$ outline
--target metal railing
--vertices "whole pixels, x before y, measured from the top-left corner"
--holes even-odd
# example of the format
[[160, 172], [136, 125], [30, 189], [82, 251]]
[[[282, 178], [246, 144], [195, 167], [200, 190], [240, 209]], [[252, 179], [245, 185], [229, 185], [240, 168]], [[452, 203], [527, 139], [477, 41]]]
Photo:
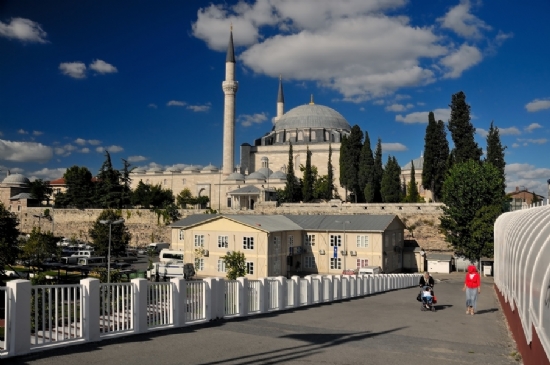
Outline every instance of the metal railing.
[[260, 313], [260, 294], [261, 282], [258, 280], [249, 280], [248, 283], [247, 301], [248, 305], [248, 314]]
[[147, 324], [148, 328], [154, 328], [161, 327], [173, 324], [173, 284], [169, 282], [165, 283], [148, 283], [147, 298]]
[[31, 287], [31, 348], [36, 348], [47, 344], [64, 342], [83, 338], [82, 323], [82, 288], [78, 283], [73, 285], [39, 285]]
[[225, 281], [225, 312], [224, 312], [226, 316], [231, 316], [239, 314], [239, 281]]
[[114, 283], [110, 284], [100, 284], [100, 336], [121, 332], [131, 331], [134, 327], [134, 286], [130, 283]]
[[268, 308], [269, 311], [280, 309], [279, 306], [279, 287], [279, 282], [273, 279], [269, 279], [265, 282], [267, 282]]
[[187, 302], [186, 305], [186, 322], [191, 322], [200, 321], [206, 319], [206, 306], [205, 301], [206, 283], [203, 281], [188, 281], [185, 283], [186, 297]]
[[9, 297], [8, 299], [9, 292], [6, 287], [0, 287], [0, 302], [2, 305], [3, 310], [0, 314], [0, 329], [3, 329], [2, 334], [3, 334], [0, 338], [0, 355], [8, 352], [9, 348], [8, 336], [9, 316], [9, 307], [8, 309], [9, 301]]

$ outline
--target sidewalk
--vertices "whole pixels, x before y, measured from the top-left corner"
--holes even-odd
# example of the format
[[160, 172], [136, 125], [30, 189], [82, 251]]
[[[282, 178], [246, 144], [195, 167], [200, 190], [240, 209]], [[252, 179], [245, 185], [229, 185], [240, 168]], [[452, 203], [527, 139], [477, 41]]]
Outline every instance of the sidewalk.
[[464, 273], [448, 275], [433, 275], [437, 282], [434, 290], [438, 298], [437, 313], [422, 312], [416, 298], [419, 289], [413, 288], [379, 294], [363, 298], [240, 319], [215, 321], [207, 324], [120, 338], [33, 354], [25, 357], [10, 359], [11, 363], [39, 365], [52, 364], [149, 364], [161, 365], [168, 364], [401, 364], [492, 364], [497, 365], [518, 364], [511, 355], [515, 350], [515, 346], [508, 334], [502, 313], [494, 292], [492, 278], [482, 278], [482, 292], [479, 298], [478, 315], [465, 315], [465, 299], [462, 290]]

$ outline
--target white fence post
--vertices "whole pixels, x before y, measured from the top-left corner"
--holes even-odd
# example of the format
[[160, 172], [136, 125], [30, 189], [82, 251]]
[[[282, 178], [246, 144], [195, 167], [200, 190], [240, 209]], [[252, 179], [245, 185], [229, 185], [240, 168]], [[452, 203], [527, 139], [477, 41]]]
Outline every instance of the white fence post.
[[13, 356], [27, 354], [30, 350], [31, 319], [30, 318], [31, 312], [30, 308], [31, 304], [31, 286], [30, 281], [18, 279], [7, 282], [8, 293], [5, 294], [9, 296], [9, 323], [8, 332], [4, 335], [9, 337], [9, 354]]
[[356, 292], [357, 296], [364, 296], [365, 293], [364, 288], [364, 276], [362, 273], [361, 275], [357, 275], [356, 280], [357, 278], [357, 287]]
[[248, 279], [244, 277], [240, 277], [236, 279], [239, 284], [238, 289], [238, 308], [239, 312], [238, 316], [240, 317], [247, 316], [248, 314]]
[[300, 306], [300, 277], [298, 276], [292, 276], [292, 284], [294, 287], [294, 292], [293, 290], [294, 298], [293, 303], [294, 303], [293, 307], [295, 307], [295, 308]]
[[93, 278], [80, 279], [80, 283], [82, 286], [82, 298], [81, 309], [83, 312], [83, 336], [86, 342], [94, 342], [100, 340], [100, 327], [99, 312], [98, 308], [100, 307], [100, 280]]
[[267, 278], [259, 278], [260, 286], [260, 313], [267, 313], [268, 311], [269, 304], [268, 300], [265, 300], [268, 298], [268, 294], [267, 296], [266, 293], [269, 289], [268, 280]]
[[333, 278], [333, 299], [334, 301], [338, 301], [342, 299], [342, 276], [340, 275], [335, 275]]
[[312, 287], [312, 276], [310, 275], [308, 275], [303, 278], [307, 281], [307, 298], [306, 305], [308, 305], [308, 306], [312, 304], [312, 299], [313, 294]]
[[148, 328], [147, 319], [148, 312], [147, 305], [147, 297], [148, 283], [146, 279], [142, 278], [138, 278], [130, 280], [134, 286], [134, 333], [142, 333], [147, 332]]
[[334, 278], [332, 275], [328, 275], [325, 277], [328, 281], [329, 282], [328, 287], [324, 293], [324, 294], [327, 299], [326, 301], [328, 302], [332, 302], [334, 299]]
[[349, 298], [349, 277], [346, 275], [342, 275], [341, 278], [341, 299], [345, 299]]
[[184, 326], [186, 321], [187, 303], [187, 296], [186, 283], [183, 278], [173, 278], [170, 280], [173, 284], [174, 289], [173, 298], [174, 298], [173, 303], [174, 307], [173, 310], [174, 314], [173, 325], [176, 327]]
[[206, 286], [207, 294], [205, 300], [207, 310], [206, 312], [207, 316], [207, 320], [223, 318], [224, 314], [225, 304], [225, 285], [224, 281], [220, 282], [219, 278], [207, 278], [203, 280], [206, 282]]
[[286, 286], [286, 278], [283, 276], [279, 276], [275, 279], [278, 281], [278, 310], [283, 310], [285, 309], [285, 305], [287, 301], [286, 297], [287, 293]]

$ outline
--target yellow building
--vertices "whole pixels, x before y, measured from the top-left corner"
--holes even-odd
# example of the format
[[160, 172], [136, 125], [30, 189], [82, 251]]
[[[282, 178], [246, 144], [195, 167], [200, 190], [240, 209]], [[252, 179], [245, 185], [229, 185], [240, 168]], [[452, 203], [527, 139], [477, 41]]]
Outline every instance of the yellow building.
[[210, 276], [225, 277], [226, 269], [222, 259], [228, 252], [237, 251], [244, 253], [246, 260], [247, 277], [253, 279], [261, 277], [318, 274], [341, 274], [345, 270], [355, 269], [366, 266], [381, 266], [383, 273], [400, 272], [403, 267], [404, 225], [397, 215], [205, 215], [191, 215], [172, 224], [172, 248], [184, 251], [185, 262], [194, 263], [198, 276]]

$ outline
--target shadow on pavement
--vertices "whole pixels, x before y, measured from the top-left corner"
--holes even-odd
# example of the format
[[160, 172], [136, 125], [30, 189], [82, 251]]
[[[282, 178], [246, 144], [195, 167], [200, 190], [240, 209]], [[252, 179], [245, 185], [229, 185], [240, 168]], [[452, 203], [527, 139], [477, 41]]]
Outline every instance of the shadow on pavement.
[[479, 314], [492, 313], [499, 311], [498, 308], [489, 308], [491, 309], [486, 309], [477, 311], [476, 314], [479, 315]]

